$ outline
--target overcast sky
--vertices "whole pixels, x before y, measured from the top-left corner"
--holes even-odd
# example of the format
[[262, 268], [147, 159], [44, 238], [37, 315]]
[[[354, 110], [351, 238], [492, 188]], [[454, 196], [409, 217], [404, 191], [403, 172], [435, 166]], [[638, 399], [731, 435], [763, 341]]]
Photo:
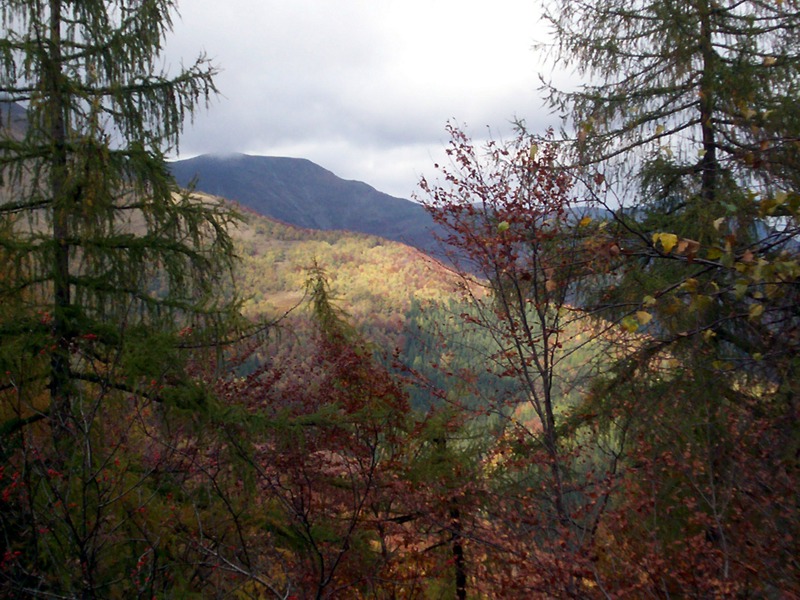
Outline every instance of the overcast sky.
[[448, 0], [182, 0], [168, 47], [168, 60], [189, 63], [204, 50], [222, 70], [216, 81], [222, 94], [186, 128], [181, 145], [181, 158], [199, 154], [235, 152], [308, 158], [344, 178], [364, 181], [380, 190], [401, 197], [410, 197], [421, 175], [434, 178], [433, 162], [441, 159], [447, 138], [444, 128], [449, 119], [466, 125], [474, 137], [482, 137], [489, 127], [495, 137], [509, 136], [511, 119], [524, 117], [530, 128], [538, 131], [555, 122], [542, 105], [538, 74], [550, 75], [550, 68], [530, 47], [544, 36], [536, 0], [494, 0], [490, 3]]

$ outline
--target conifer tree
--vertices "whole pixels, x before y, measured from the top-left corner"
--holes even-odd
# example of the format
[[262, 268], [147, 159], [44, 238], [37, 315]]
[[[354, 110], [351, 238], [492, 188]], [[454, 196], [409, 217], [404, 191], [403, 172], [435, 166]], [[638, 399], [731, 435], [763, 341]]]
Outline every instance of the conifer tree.
[[[650, 331], [686, 339], [688, 334], [702, 334], [715, 340], [717, 353], [745, 360], [750, 356], [790, 359], [796, 351], [796, 286], [798, 272], [795, 266], [800, 200], [800, 120], [796, 106], [800, 76], [800, 10], [796, 2], [741, 2], [646, 0], [633, 4], [587, 0], [548, 10], [558, 62], [574, 66], [592, 82], [569, 92], [550, 89], [551, 106], [562, 111], [576, 130], [571, 156], [588, 171], [585, 183], [600, 195], [610, 190], [620, 195], [605, 205], [616, 212], [615, 259], [600, 267], [617, 271], [614, 287], [604, 289], [600, 301], [614, 315], [641, 308], [643, 318], [657, 317]], [[769, 378], [788, 381], [785, 368], [773, 365]], [[629, 319], [627, 327], [634, 330], [638, 324]], [[679, 308], [690, 297], [688, 311]]]
[[776, 185], [797, 183], [798, 153], [796, 141], [800, 124], [794, 102], [798, 94], [800, 10], [795, 2], [647, 0], [635, 2], [584, 0], [546, 8], [546, 18], [552, 27], [556, 63], [573, 67], [592, 82], [567, 93], [548, 86], [550, 104], [568, 118], [575, 127], [577, 156], [583, 164], [601, 164], [605, 170], [613, 160], [651, 176], [655, 165], [660, 169], [648, 196], [664, 200], [688, 189], [702, 199], [706, 208], [729, 192], [724, 186], [760, 184], [774, 190]]
[[[2, 217], [13, 225], [11, 237], [3, 239], [10, 269], [4, 295], [27, 294], [30, 305], [38, 305], [47, 313], [31, 331], [46, 333], [55, 344], [48, 367], [49, 388], [55, 415], [67, 406], [76, 379], [91, 380], [76, 363], [74, 345], [79, 338], [120, 350], [125, 344], [121, 331], [143, 326], [160, 333], [193, 316], [211, 317], [225, 308], [212, 300], [213, 284], [231, 258], [231, 243], [223, 228], [231, 215], [217, 206], [203, 205], [178, 194], [165, 166], [164, 153], [176, 148], [184, 117], [215, 92], [212, 67], [204, 58], [174, 76], [158, 69], [158, 61], [165, 33], [169, 30], [172, 2], [142, 0], [135, 2], [12, 2], [3, 4], [3, 78], [1, 91], [8, 101], [26, 103], [29, 123], [23, 139], [3, 138], [2, 165], [5, 187]], [[86, 354], [98, 358], [97, 347]]]
[[0, 92], [4, 101], [24, 105], [28, 119], [24, 129], [4, 127], [0, 136], [0, 252], [4, 268], [0, 283], [0, 452], [5, 490], [12, 472], [20, 476], [20, 496], [9, 495], [2, 526], [6, 555], [0, 575], [0, 588], [18, 597], [47, 593], [92, 597], [107, 595], [109, 582], [117, 578], [117, 589], [130, 589], [130, 571], [123, 560], [144, 551], [148, 538], [142, 528], [124, 552], [116, 544], [134, 521], [128, 494], [141, 487], [148, 474], [137, 473], [136, 459], [125, 455], [136, 435], [131, 411], [148, 401], [189, 407], [205, 400], [202, 392], [187, 374], [185, 349], [209, 344], [230, 325], [238, 303], [218, 292], [227, 286], [234, 253], [226, 227], [233, 217], [225, 207], [197, 200], [178, 190], [168, 172], [164, 155], [176, 149], [184, 119], [214, 94], [214, 67], [202, 56], [190, 67], [172, 71], [161, 59], [165, 36], [170, 30], [173, 0], [11, 0], [0, 3]]
[[[554, 30], [556, 58], [574, 67], [592, 82], [570, 92], [550, 89], [550, 102], [575, 126], [571, 158], [584, 170], [586, 186], [614, 215], [598, 228], [598, 240], [615, 251], [596, 256], [596, 307], [634, 336], [616, 363], [613, 377], [597, 383], [584, 408], [627, 441], [626, 492], [618, 498], [624, 522], [648, 523], [640, 532], [621, 528], [632, 555], [619, 548], [603, 571], [625, 573], [626, 580], [638, 579], [621, 564], [663, 564], [647, 585], [669, 595], [772, 595], [778, 590], [796, 590], [796, 567], [789, 539], [796, 537], [797, 522], [781, 499], [796, 485], [797, 461], [796, 445], [798, 402], [798, 235], [800, 231], [798, 82], [800, 73], [800, 11], [795, 1], [655, 0], [628, 2], [585, 0], [552, 7], [547, 16]], [[627, 583], [608, 577], [606, 591]], [[659, 507], [644, 518], [643, 504]], [[747, 441], [755, 431], [759, 442]]]
[[[604, 289], [599, 302], [617, 316], [640, 309], [642, 318], [656, 317], [650, 331], [685, 340], [690, 333], [714, 338], [717, 353], [745, 360], [752, 356], [788, 359], [796, 350], [796, 287], [785, 284], [796, 280], [796, 242], [800, 201], [800, 120], [796, 106], [800, 76], [800, 10], [796, 2], [741, 2], [646, 0], [633, 4], [587, 0], [547, 10], [555, 41], [553, 49], [560, 64], [573, 66], [592, 82], [570, 92], [550, 88], [550, 105], [562, 112], [575, 128], [571, 157], [588, 170], [584, 181], [593, 192], [617, 194], [606, 206], [616, 212], [616, 259], [600, 267], [617, 271], [616, 285]], [[772, 364], [770, 378], [787, 381], [784, 368]], [[636, 320], [629, 319], [625, 327], [636, 330]], [[679, 308], [691, 296], [688, 312]]]

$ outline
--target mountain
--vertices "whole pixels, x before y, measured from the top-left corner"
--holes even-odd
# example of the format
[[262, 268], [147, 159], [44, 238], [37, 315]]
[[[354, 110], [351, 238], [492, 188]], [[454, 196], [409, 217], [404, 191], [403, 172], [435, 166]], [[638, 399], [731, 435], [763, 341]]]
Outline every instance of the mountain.
[[196, 179], [195, 190], [233, 200], [261, 214], [298, 227], [322, 230], [345, 230], [376, 235], [389, 240], [399, 241], [430, 253], [436, 246], [431, 231], [434, 227], [433, 221], [420, 204], [385, 194], [362, 182], [343, 180], [327, 170], [306, 159], [229, 154], [225, 155], [204, 155], [171, 163], [170, 167], [179, 185], [188, 186], [191, 181]]
[[[320, 230], [295, 227], [258, 214], [248, 209], [240, 208], [241, 222], [229, 229], [239, 260], [234, 271], [237, 292], [244, 299], [243, 312], [248, 317], [281, 318], [288, 310], [292, 313], [281, 321], [292, 331], [305, 326], [308, 317], [306, 287], [312, 269], [321, 269], [326, 275], [334, 304], [343, 310], [351, 322], [374, 343], [388, 351], [403, 345], [402, 338], [412, 304], [436, 302], [446, 305], [458, 297], [458, 281], [450, 270], [418, 249], [372, 235], [341, 230]], [[206, 202], [216, 202], [221, 200], [196, 192], [195, 197]]]
[[0, 130], [9, 133], [11, 138], [16, 139], [23, 139], [27, 125], [27, 116], [25, 108], [16, 103], [5, 101], [0, 101]]

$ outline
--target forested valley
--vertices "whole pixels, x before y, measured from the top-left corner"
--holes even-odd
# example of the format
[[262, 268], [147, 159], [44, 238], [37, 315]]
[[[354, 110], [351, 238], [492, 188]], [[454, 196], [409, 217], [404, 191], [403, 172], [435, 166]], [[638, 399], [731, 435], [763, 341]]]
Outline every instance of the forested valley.
[[0, 110], [0, 595], [10, 598], [800, 598], [800, 238], [800, 8], [796, 1], [590, 0], [542, 6], [553, 35], [548, 57], [592, 82], [567, 91], [542, 83], [549, 109], [564, 118], [563, 131], [533, 131], [518, 121], [514, 138], [477, 143], [460, 123], [447, 123], [448, 159], [420, 180], [418, 197], [437, 225], [437, 256], [371, 235], [295, 228], [213, 196], [176, 187], [165, 164], [188, 118], [215, 96], [217, 67], [203, 56], [176, 73], [161, 72], [158, 60], [171, 27], [172, 0], [0, 1]]

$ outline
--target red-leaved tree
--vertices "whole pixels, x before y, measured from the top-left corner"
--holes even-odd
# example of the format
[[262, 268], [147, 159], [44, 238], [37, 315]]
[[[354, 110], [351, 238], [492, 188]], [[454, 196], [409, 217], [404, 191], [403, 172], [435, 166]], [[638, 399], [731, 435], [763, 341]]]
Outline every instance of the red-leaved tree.
[[482, 502], [470, 516], [471, 558], [467, 561], [472, 586], [481, 593], [525, 597], [532, 595], [580, 597], [596, 578], [589, 558], [617, 464], [617, 442], [606, 438], [602, 451], [571, 428], [571, 411], [581, 388], [598, 364], [597, 357], [604, 345], [604, 334], [578, 307], [583, 285], [598, 275], [595, 228], [588, 208], [577, 201], [569, 174], [558, 165], [558, 146], [548, 139], [538, 141], [521, 129], [509, 144], [491, 141], [482, 148], [476, 147], [465, 132], [451, 125], [450, 165], [441, 168], [444, 181], [437, 184], [422, 180], [426, 207], [442, 230], [441, 240], [456, 272], [461, 278], [467, 307], [461, 317], [491, 340], [482, 366], [504, 381], [503, 392], [477, 406], [475, 425], [492, 437], [482, 450]]

